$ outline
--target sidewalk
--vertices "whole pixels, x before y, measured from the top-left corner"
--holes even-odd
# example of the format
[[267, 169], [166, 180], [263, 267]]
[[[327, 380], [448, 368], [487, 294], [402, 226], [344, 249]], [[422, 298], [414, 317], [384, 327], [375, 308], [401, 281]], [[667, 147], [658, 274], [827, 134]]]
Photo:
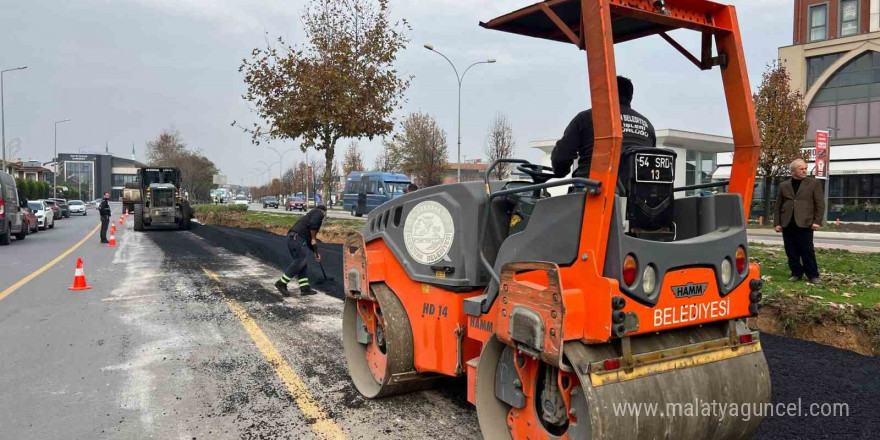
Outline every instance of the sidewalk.
[[[815, 238], [820, 238], [842, 240], [855, 240], [880, 241], [880, 233], [862, 233], [836, 232], [822, 231], [821, 229], [813, 234]], [[781, 234], [776, 232], [772, 229], [754, 228], [747, 228], [747, 232], [749, 236], [766, 236], [781, 237]]]

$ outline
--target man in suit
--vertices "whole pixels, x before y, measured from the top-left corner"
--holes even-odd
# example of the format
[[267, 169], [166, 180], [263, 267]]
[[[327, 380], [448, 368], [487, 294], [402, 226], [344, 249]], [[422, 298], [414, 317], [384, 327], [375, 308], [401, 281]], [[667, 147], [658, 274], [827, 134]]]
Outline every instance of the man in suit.
[[805, 276], [812, 283], [820, 282], [813, 242], [813, 233], [820, 228], [824, 221], [825, 208], [823, 182], [807, 175], [807, 166], [804, 160], [798, 159], [790, 164], [792, 178], [781, 183], [775, 208], [775, 230], [783, 234], [784, 246], [791, 272], [790, 282], [799, 281]]

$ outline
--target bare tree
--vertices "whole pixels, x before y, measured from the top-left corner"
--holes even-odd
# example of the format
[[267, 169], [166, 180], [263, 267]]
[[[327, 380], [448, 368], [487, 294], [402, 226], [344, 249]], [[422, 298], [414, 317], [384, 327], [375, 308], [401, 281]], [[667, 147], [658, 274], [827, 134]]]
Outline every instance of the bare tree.
[[762, 143], [761, 153], [758, 163], [758, 169], [764, 180], [764, 221], [769, 220], [770, 204], [770, 189], [772, 182], [788, 174], [790, 162], [798, 158], [805, 159], [805, 154], [800, 150], [807, 131], [806, 108], [801, 92], [791, 89], [789, 74], [783, 65], [774, 60], [768, 66], [762, 77], [761, 83], [753, 97], [757, 121]]
[[342, 167], [343, 167], [343, 172], [346, 176], [355, 171], [363, 171], [364, 167], [361, 154], [357, 142], [351, 141], [345, 155]]
[[448, 161], [446, 134], [439, 126], [434, 118], [430, 115], [417, 112], [407, 116], [403, 123], [402, 132], [394, 137], [387, 145], [392, 154], [400, 158], [402, 170], [413, 177], [420, 186], [425, 187], [441, 184], [447, 171]]
[[377, 156], [374, 162], [373, 170], [384, 172], [398, 172], [401, 170], [401, 166], [399, 154], [395, 154], [395, 150], [393, 148], [393, 140], [385, 139], [383, 141], [383, 149]]
[[[240, 68], [248, 89], [243, 98], [253, 104], [263, 122], [243, 129], [251, 134], [255, 145], [265, 140], [301, 138], [303, 152], [312, 147], [324, 152], [325, 179], [332, 178], [331, 168], [335, 158], [336, 142], [342, 138], [372, 138], [390, 133], [394, 127], [394, 113], [399, 107], [411, 79], [399, 76], [394, 66], [399, 51], [403, 49], [408, 41], [404, 33], [410, 29], [406, 21], [392, 22], [387, 0], [310, 0], [302, 17], [308, 44], [299, 46], [289, 44], [279, 37], [277, 47], [270, 45], [252, 50], [249, 59], [244, 59]], [[329, 179], [324, 186], [329, 190]]]
[[[506, 159], [512, 157], [515, 151], [515, 142], [513, 136], [513, 130], [506, 116], [498, 112], [490, 125], [487, 136], [485, 148], [485, 152], [490, 162], [501, 159]], [[510, 164], [506, 163], [502, 163], [497, 166], [494, 171], [494, 177], [499, 180], [503, 180], [509, 178], [510, 168]]]
[[182, 140], [178, 131], [174, 130], [163, 130], [156, 139], [147, 143], [147, 154], [150, 166], [156, 166], [175, 167], [180, 169], [182, 183], [184, 187], [195, 200], [210, 200], [210, 191], [213, 187], [213, 176], [219, 172], [215, 164], [203, 154], [200, 149], [189, 150]]

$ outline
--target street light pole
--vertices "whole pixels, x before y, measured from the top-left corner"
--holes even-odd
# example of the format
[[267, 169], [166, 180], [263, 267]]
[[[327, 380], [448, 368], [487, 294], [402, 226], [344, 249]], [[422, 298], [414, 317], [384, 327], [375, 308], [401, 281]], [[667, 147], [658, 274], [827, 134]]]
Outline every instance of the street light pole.
[[7, 161], [6, 154], [5, 127], [5, 102], [3, 80], [3, 74], [12, 71], [23, 70], [27, 68], [27, 66], [22, 66], [16, 68], [8, 69], [0, 71], [0, 134], [0, 139], [2, 150], [2, 162], [0, 162], [0, 171], [6, 172], [6, 165]]
[[54, 164], [53, 177], [53, 197], [57, 197], [57, 170], [58, 166], [57, 143], [57, 125], [60, 123], [69, 122], [71, 119], [64, 119], [66, 120], [55, 121], [54, 126], [54, 153], [53, 160]]
[[268, 146], [266, 147], [276, 153], [279, 157], [279, 180], [283, 180], [283, 156], [290, 152], [296, 151], [296, 148], [292, 148], [287, 150], [283, 152], [280, 152], [276, 149]]
[[467, 67], [460, 76], [453, 62], [445, 55], [434, 49], [433, 45], [429, 44], [425, 44], [424, 47], [429, 50], [443, 57], [452, 67], [456, 76], [458, 84], [458, 115], [457, 132], [458, 130], [457, 145], [458, 149], [457, 154], [457, 181], [461, 183], [461, 99], [462, 83], [465, 76], [470, 69], [475, 66], [481, 64], [491, 64], [496, 62], [496, 60], [491, 58], [487, 60], [474, 63]]

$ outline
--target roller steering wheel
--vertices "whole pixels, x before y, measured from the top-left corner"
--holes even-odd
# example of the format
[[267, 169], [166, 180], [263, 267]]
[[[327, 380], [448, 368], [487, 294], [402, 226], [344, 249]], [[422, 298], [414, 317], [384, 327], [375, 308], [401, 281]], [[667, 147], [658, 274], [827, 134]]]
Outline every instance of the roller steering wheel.
[[530, 164], [522, 164], [517, 166], [517, 170], [530, 176], [536, 184], [544, 183], [551, 179], [556, 177], [551, 167], [528, 163]]

